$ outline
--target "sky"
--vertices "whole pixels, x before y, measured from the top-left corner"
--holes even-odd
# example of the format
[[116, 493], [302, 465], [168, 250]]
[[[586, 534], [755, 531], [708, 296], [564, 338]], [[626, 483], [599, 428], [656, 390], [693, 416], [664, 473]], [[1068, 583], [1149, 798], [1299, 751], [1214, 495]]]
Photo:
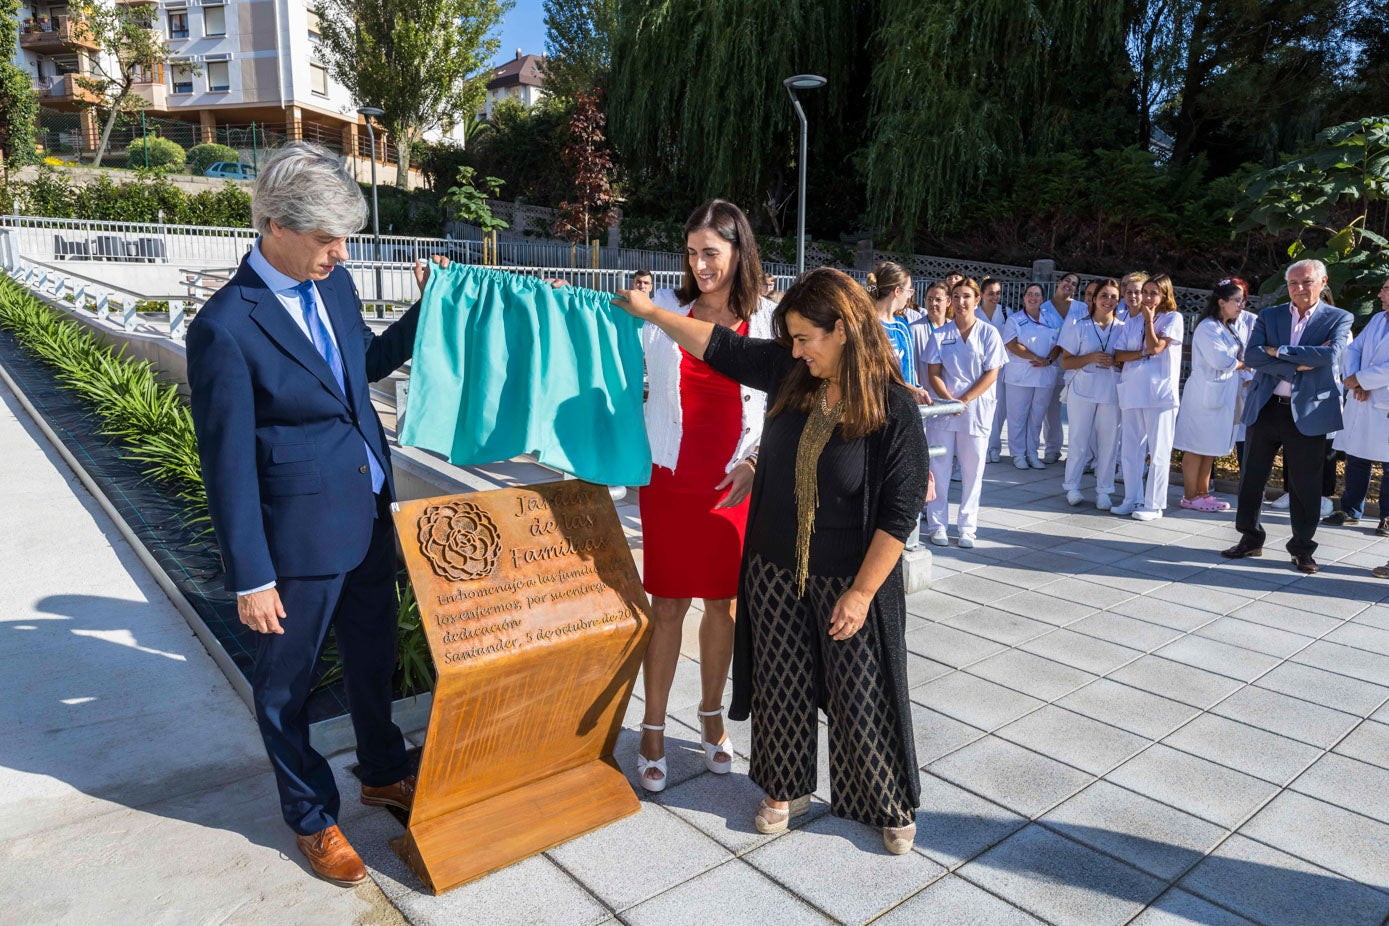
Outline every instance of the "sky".
[[516, 0], [515, 6], [506, 16], [500, 30], [500, 45], [494, 65], [498, 65], [512, 59], [518, 46], [523, 52], [538, 54], [543, 53], [545, 36], [543, 0]]

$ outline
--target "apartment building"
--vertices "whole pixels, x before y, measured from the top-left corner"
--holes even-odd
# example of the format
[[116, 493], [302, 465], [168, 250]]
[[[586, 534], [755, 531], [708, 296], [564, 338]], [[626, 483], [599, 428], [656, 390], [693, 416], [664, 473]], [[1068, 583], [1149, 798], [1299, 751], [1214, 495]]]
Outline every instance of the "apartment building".
[[[363, 117], [357, 116], [351, 95], [330, 77], [319, 53], [319, 23], [306, 0], [108, 0], [122, 5], [145, 7], [154, 27], [164, 34], [171, 51], [169, 63], [152, 67], [135, 89], [145, 101], [147, 115], [198, 124], [200, 141], [219, 141], [243, 148], [237, 138], [249, 138], [252, 124], [270, 135], [321, 142], [367, 163], [372, 153]], [[83, 105], [92, 102], [75, 77], [92, 71], [92, 61], [103, 53], [62, 0], [32, 0], [20, 10], [20, 33], [14, 61], [32, 74], [41, 105], [54, 109], [80, 111], [84, 148], [94, 148], [100, 129], [97, 118]], [[376, 159], [386, 165], [389, 147], [384, 132], [378, 129]]]

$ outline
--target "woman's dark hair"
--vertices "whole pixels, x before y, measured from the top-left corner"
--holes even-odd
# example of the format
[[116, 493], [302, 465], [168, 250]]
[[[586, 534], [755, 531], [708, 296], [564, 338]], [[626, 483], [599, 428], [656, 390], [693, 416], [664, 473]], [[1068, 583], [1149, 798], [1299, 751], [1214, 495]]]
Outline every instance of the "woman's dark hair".
[[997, 284], [1000, 288], [1000, 298], [1002, 287], [1002, 279], [986, 275], [979, 282], [979, 287], [981, 291], [981, 299], [983, 291], [987, 291], [990, 286]]
[[[785, 316], [794, 312], [822, 331], [831, 332], [842, 322], [846, 340], [840, 363], [840, 400], [845, 406], [840, 430], [844, 439], [853, 439], [881, 429], [887, 422], [887, 392], [891, 383], [903, 384], [901, 370], [873, 304], [864, 288], [843, 272], [826, 266], [807, 271], [788, 289], [773, 318], [773, 335], [787, 349], [794, 347]], [[769, 418], [787, 411], [810, 412], [820, 382], [804, 363], [797, 363], [785, 378], [768, 413]]]
[[1102, 278], [1094, 281], [1095, 287], [1092, 298], [1087, 304], [1088, 314], [1092, 320], [1095, 315], [1097, 298], [1100, 292], [1108, 287], [1112, 287], [1116, 290], [1117, 298], [1122, 298], [1123, 291], [1119, 281], [1112, 278]]
[[[701, 229], [710, 229], [732, 245], [736, 262], [728, 303], [729, 309], [742, 321], [747, 321], [758, 308], [763, 286], [763, 272], [755, 236], [745, 215], [736, 205], [722, 199], [714, 199], [702, 205], [691, 214], [684, 227], [685, 237]], [[681, 287], [675, 292], [682, 305], [694, 302], [701, 295], [687, 254]]]
[[1233, 298], [1237, 295], [1247, 295], [1247, 290], [1242, 281], [1234, 278], [1223, 280], [1216, 284], [1207, 298], [1206, 302], [1197, 320], [1197, 325], [1207, 319], [1214, 319], [1219, 323], [1221, 308], [1219, 302]]

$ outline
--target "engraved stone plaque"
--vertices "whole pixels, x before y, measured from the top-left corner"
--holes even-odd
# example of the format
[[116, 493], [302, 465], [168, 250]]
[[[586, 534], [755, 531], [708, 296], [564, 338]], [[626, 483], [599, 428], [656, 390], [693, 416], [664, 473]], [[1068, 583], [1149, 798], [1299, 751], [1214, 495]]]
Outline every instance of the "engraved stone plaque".
[[440, 893], [636, 812], [639, 802], [611, 756], [647, 642], [650, 607], [607, 488], [566, 480], [529, 487], [402, 502], [394, 515], [438, 676], [413, 808], [406, 834], [391, 843], [432, 892]]

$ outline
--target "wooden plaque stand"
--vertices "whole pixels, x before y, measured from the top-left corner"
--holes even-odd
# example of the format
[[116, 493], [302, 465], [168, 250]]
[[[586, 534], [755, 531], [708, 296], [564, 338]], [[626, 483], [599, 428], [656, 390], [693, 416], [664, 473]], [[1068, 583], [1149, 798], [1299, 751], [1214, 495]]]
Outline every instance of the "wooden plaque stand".
[[607, 488], [583, 482], [567, 481], [514, 489], [411, 501], [398, 504], [395, 519], [438, 677], [408, 830], [391, 845], [434, 894], [441, 893], [636, 812], [640, 803], [613, 759], [613, 750], [648, 640], [649, 606]]

